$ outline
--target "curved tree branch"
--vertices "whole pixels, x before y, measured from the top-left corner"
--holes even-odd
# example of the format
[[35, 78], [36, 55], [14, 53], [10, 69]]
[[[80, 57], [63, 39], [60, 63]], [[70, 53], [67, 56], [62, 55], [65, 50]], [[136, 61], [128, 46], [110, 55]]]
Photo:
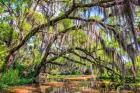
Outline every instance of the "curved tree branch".
[[51, 22], [47, 23], [46, 23], [38, 26], [32, 29], [25, 37], [19, 44], [11, 49], [10, 48], [9, 54], [12, 54], [19, 49], [33, 36], [40, 30], [46, 28], [47, 26], [56, 24], [57, 22], [66, 18], [75, 10], [78, 8], [90, 7], [97, 6], [101, 4], [106, 3], [111, 1], [113, 0], [104, 0], [106, 1], [101, 1], [96, 3], [86, 4], [76, 4], [78, 3], [73, 4], [69, 10], [65, 12], [66, 13], [61, 16], [55, 18], [49, 21]]

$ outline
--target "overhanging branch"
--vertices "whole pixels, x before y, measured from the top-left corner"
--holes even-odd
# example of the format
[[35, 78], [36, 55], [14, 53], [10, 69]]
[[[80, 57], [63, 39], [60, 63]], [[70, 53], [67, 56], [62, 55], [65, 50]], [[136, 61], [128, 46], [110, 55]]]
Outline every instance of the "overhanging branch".
[[51, 22], [47, 23], [46, 23], [38, 26], [32, 29], [25, 37], [18, 45], [13, 47], [13, 48], [10, 49], [9, 54], [11, 54], [18, 50], [19, 49], [33, 36], [40, 30], [46, 28], [47, 26], [56, 24], [57, 22], [66, 18], [75, 10], [78, 8], [86, 7], [99, 6], [101, 4], [113, 1], [114, 0], [107, 0], [103, 1], [100, 1], [95, 3], [87, 4], [76, 4], [78, 3], [73, 4], [69, 10], [65, 12], [66, 13], [61, 16], [55, 18], [49, 21]]

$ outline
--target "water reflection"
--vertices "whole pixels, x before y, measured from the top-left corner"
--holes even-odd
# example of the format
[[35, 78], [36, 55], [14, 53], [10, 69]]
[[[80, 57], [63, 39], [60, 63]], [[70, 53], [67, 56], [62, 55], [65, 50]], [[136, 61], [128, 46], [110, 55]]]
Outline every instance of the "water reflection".
[[[102, 82], [96, 81], [97, 82], [91, 81], [69, 81], [65, 82], [49, 82], [45, 84], [38, 85], [34, 85], [22, 86], [12, 88], [9, 93], [117, 93], [118, 92], [112, 89], [108, 89], [110, 88], [106, 85], [103, 85]], [[135, 92], [130, 90], [124, 90], [120, 92], [123, 93], [140, 93], [140, 91]], [[8, 93], [9, 92], [2, 92], [4, 93]]]
[[[47, 89], [45, 89], [43, 90], [42, 88], [42, 93], [99, 93], [101, 92], [97, 91], [98, 90], [93, 88], [95, 87], [91, 85], [94, 85], [90, 83], [92, 82], [86, 81], [72, 81], [70, 82], [65, 82], [62, 84], [60, 85], [62, 86], [57, 85], [57, 82], [56, 84], [55, 82], [56, 85], [51, 84], [47, 83], [49, 84], [46, 84], [46, 86], [51, 85], [51, 87]], [[60, 84], [59, 82], [58, 84]]]

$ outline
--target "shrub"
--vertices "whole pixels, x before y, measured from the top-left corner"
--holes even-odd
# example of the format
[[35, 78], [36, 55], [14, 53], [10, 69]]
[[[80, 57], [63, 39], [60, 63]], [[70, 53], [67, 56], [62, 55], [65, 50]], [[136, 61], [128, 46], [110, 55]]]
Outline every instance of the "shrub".
[[32, 78], [28, 79], [24, 78], [21, 78], [19, 74], [19, 70], [15, 69], [16, 70], [11, 69], [10, 70], [2, 74], [2, 76], [0, 78], [0, 89], [5, 88], [7, 88], [9, 86], [19, 85], [23, 84], [27, 84], [32, 83], [33, 79], [32, 81]]
[[19, 71], [18, 70], [14, 70], [12, 69], [2, 74], [0, 81], [0, 83], [7, 85], [14, 85], [18, 83], [20, 78], [19, 75]]

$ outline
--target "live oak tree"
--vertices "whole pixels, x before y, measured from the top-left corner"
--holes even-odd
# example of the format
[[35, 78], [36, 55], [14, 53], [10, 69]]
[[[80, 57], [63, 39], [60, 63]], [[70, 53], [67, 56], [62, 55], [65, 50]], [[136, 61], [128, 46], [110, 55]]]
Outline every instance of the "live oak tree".
[[[3, 70], [7, 70], [15, 66], [16, 62], [20, 61], [22, 63], [23, 61], [34, 68], [34, 77], [37, 77], [43, 68], [45, 69], [47, 64], [50, 63], [54, 65], [58, 65], [62, 66], [61, 62], [56, 62], [60, 57], [73, 62], [84, 65], [89, 64], [94, 64], [101, 74], [105, 70], [109, 71], [109, 75], [111, 72], [111, 77], [114, 74], [124, 79], [126, 74], [128, 73], [126, 65], [127, 61], [131, 61], [132, 65], [131, 69], [134, 80], [137, 75], [137, 68], [136, 63], [140, 60], [136, 60], [139, 55], [139, 29], [137, 19], [135, 18], [139, 19], [138, 8], [139, 10], [140, 0], [10, 0], [0, 0], [0, 12], [1, 16], [0, 18], [1, 22], [0, 29], [0, 47], [3, 55], [0, 60], [4, 62]], [[30, 55], [33, 58], [29, 58]]]

